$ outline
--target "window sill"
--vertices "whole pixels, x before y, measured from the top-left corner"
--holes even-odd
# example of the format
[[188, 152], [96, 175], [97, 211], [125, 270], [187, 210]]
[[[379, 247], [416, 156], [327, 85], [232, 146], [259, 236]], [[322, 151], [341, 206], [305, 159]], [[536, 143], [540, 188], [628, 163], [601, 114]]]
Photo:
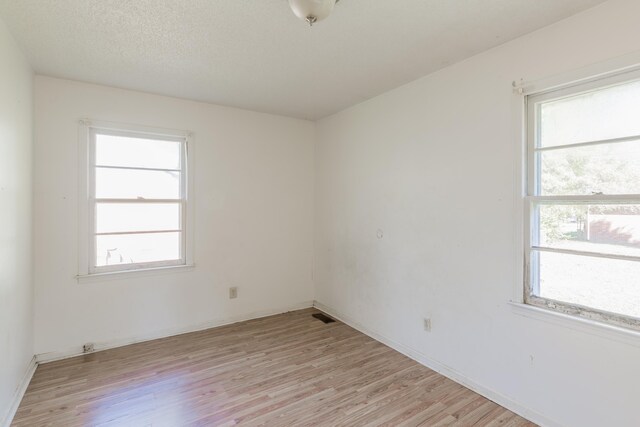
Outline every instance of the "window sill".
[[184, 272], [193, 270], [195, 268], [195, 264], [189, 264], [185, 265], [178, 265], [132, 270], [117, 271], [86, 274], [81, 274], [74, 276], [79, 282], [87, 282], [123, 279], [131, 277], [142, 277]]
[[518, 302], [510, 302], [511, 309], [515, 314], [529, 318], [539, 320], [556, 325], [567, 328], [612, 340], [635, 346], [640, 347], [640, 332], [629, 329], [578, 317]]

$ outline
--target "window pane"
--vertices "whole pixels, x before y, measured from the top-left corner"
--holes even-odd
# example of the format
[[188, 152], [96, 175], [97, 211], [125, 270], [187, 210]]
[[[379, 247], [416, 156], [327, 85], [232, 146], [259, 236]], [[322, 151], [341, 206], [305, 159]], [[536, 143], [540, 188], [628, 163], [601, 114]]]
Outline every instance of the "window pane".
[[629, 316], [640, 318], [640, 262], [628, 261], [554, 253], [540, 252], [540, 277], [539, 296], [547, 298]]
[[164, 204], [148, 204], [128, 203], [124, 204], [98, 203], [96, 206], [96, 233], [122, 232], [141, 231], [168, 230], [177, 230], [181, 229], [180, 220], [180, 203]]
[[120, 169], [98, 168], [95, 169], [96, 173], [96, 198], [109, 198], [132, 199], [140, 198], [153, 199], [180, 199], [180, 172], [174, 172]]
[[611, 194], [640, 194], [640, 139], [630, 142], [587, 146], [546, 151], [537, 154], [541, 159], [541, 195], [588, 195], [596, 193]]
[[140, 167], [149, 168], [172, 169], [180, 169], [180, 159], [181, 143], [176, 141], [156, 140], [142, 138], [96, 134], [96, 165], [109, 166]]
[[640, 120], [636, 117], [640, 108], [640, 81], [636, 81], [553, 101], [540, 104], [540, 145], [544, 147], [561, 145], [630, 136], [640, 135]]
[[539, 246], [620, 255], [640, 256], [640, 205], [613, 205], [602, 204], [598, 205], [538, 205], [539, 212], [540, 226]]
[[123, 264], [144, 263], [150, 262], [176, 260], [180, 259], [181, 233], [176, 232], [174, 233], [158, 233], [148, 234], [118, 235], [96, 236], [96, 266], [103, 266]]

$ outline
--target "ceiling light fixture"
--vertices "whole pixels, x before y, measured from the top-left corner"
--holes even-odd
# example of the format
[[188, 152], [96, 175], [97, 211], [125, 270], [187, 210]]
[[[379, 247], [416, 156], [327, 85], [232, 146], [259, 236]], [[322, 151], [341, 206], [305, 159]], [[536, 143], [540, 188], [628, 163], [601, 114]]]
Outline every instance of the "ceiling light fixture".
[[311, 26], [315, 23], [327, 17], [332, 11], [338, 0], [289, 0], [289, 4], [295, 15], [299, 18], [307, 22]]

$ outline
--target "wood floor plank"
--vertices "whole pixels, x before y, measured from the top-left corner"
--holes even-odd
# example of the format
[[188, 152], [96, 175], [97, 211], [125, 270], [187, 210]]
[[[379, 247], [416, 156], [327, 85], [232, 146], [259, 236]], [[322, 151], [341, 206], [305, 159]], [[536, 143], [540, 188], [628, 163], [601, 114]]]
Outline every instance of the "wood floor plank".
[[513, 413], [339, 322], [326, 324], [310, 316], [318, 310], [308, 309], [132, 345], [41, 365], [37, 369], [12, 423], [13, 427], [65, 426], [134, 426], [157, 427], [192, 426], [449, 426], [492, 426], [512, 425], [525, 427], [534, 425]]

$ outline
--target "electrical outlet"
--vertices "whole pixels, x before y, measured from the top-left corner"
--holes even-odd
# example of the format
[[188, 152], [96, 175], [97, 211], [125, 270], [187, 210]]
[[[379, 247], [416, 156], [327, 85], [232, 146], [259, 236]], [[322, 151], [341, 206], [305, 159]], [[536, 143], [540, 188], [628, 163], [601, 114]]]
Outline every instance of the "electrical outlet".
[[429, 318], [424, 318], [423, 321], [423, 327], [425, 331], [430, 332], [431, 330], [431, 319]]
[[238, 288], [236, 287], [230, 287], [229, 290], [229, 297], [230, 299], [234, 299], [238, 297]]
[[94, 343], [87, 343], [83, 345], [83, 353], [89, 353], [94, 352]]

